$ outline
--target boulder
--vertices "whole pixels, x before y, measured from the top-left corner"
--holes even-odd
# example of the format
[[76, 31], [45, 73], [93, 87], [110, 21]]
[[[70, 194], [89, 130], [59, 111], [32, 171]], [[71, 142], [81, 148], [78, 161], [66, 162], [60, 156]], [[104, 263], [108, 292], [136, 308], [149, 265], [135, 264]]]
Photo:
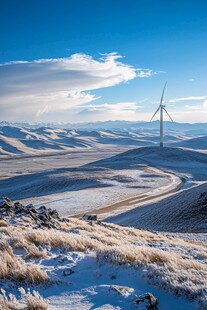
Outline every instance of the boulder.
[[115, 285], [111, 285], [110, 288], [110, 290], [112, 290], [121, 295], [125, 297], [127, 297], [133, 293], [134, 289], [126, 286]]
[[82, 220], [89, 221], [97, 221], [97, 215], [89, 214], [85, 214], [84, 216], [83, 214]]
[[141, 309], [152, 310], [157, 310], [157, 304], [158, 306], [157, 298], [151, 293], [150, 292], [143, 294], [136, 298], [135, 302], [136, 304], [141, 306], [143, 308]]
[[74, 273], [74, 270], [70, 269], [72, 268], [68, 268], [64, 270], [63, 273], [64, 276], [68, 276]]

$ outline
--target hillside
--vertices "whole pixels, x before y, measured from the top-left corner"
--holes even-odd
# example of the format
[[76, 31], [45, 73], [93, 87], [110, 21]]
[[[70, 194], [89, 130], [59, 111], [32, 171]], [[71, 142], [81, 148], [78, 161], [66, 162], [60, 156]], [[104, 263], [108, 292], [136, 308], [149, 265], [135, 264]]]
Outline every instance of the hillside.
[[[163, 147], [151, 146], [153, 141], [160, 141], [158, 136], [147, 133], [100, 131], [85, 132], [46, 128], [40, 128], [33, 130], [5, 127], [2, 137], [2, 150], [8, 154], [19, 154], [19, 156], [9, 156], [0, 160], [3, 166], [0, 184], [0, 196], [8, 196], [21, 202], [14, 202], [5, 198], [0, 201], [0, 283], [1, 287], [0, 302], [4, 310], [12, 309], [19, 310], [27, 309], [56, 310], [79, 309], [83, 310], [96, 309], [147, 309], [153, 304], [153, 309], [166, 310], [193, 310], [206, 308], [206, 280], [207, 275], [206, 262], [206, 245], [204, 241], [207, 231], [206, 213], [207, 207], [207, 154], [193, 150], [174, 147]], [[96, 219], [92, 221], [88, 217], [68, 218], [61, 215], [90, 213], [107, 206], [112, 214], [114, 204], [118, 204], [115, 211], [123, 213], [101, 221]], [[65, 154], [58, 153], [54, 156], [32, 156], [53, 150], [70, 150], [69, 146], [78, 151]], [[189, 139], [184, 134], [166, 135], [169, 143], [177, 143]], [[114, 156], [121, 144], [129, 146], [129, 150]], [[106, 146], [113, 144], [118, 149], [111, 153]], [[141, 197], [151, 200], [141, 205], [137, 202]], [[190, 233], [181, 239], [175, 235], [179, 232]], [[41, 205], [46, 202], [51, 207], [57, 208], [58, 212]], [[139, 147], [132, 149], [133, 144], [139, 143]], [[179, 186], [180, 191], [172, 195], [172, 190], [178, 190]], [[150, 146], [140, 146], [144, 142]], [[91, 148], [94, 152], [85, 152]], [[21, 154], [32, 154], [27, 157]]]
[[173, 147], [166, 147], [162, 148], [155, 146], [156, 147], [149, 146], [151, 147], [142, 147], [130, 150], [110, 158], [99, 161], [93, 164], [98, 166], [100, 165], [108, 168], [112, 167], [115, 169], [121, 167], [135, 169], [139, 167], [139, 165], [147, 165], [164, 169], [166, 169], [186, 178], [193, 180], [200, 181], [205, 181], [207, 176], [207, 154], [191, 150]]
[[0, 264], [0, 282], [1, 288], [0, 299], [2, 310], [11, 309], [19, 310], [28, 309], [55, 310], [80, 309], [106, 309], [157, 309], [157, 302], [160, 310], [206, 309], [206, 285], [205, 280], [207, 275], [206, 262], [207, 253], [204, 243], [191, 240], [186, 240], [175, 237], [97, 221], [68, 218], [60, 218], [57, 212], [41, 206], [37, 208], [31, 205], [25, 206], [20, 203], [14, 203], [8, 199], [0, 200], [0, 212], [1, 216], [0, 225], [1, 237]]
[[161, 201], [145, 204], [132, 210], [113, 217], [108, 218], [107, 221], [119, 224], [135, 227], [143, 229], [172, 232], [207, 233], [207, 183], [177, 193], [161, 200]]
[[202, 137], [197, 137], [189, 139], [176, 142], [174, 144], [175, 147], [183, 147], [198, 150], [207, 150], [207, 136], [200, 136]]
[[[104, 148], [105, 145], [130, 147], [128, 148], [158, 145], [159, 141], [159, 133], [153, 130], [149, 132], [142, 129], [136, 132], [132, 131], [118, 130], [120, 131], [104, 130], [93, 130], [89, 131], [83, 130], [75, 130], [55, 128], [43, 127], [32, 129], [22, 127], [8, 126], [0, 126], [0, 155], [6, 155], [41, 154], [53, 152], [68, 151], [76, 149], [99, 148]], [[170, 133], [165, 135], [165, 144], [170, 144], [183, 141], [190, 138], [190, 137], [185, 134]]]

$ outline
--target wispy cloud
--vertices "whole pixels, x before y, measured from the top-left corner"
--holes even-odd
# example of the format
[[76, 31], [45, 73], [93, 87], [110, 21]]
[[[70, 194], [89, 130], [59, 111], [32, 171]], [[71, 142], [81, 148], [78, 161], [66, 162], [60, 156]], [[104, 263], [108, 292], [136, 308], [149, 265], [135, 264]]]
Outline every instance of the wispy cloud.
[[87, 104], [86, 106], [82, 106], [78, 107], [79, 111], [78, 114], [81, 116], [86, 116], [90, 118], [90, 120], [94, 120], [94, 117], [99, 116], [100, 119], [103, 120], [111, 119], [112, 120], [122, 119], [131, 120], [137, 116], [136, 113], [143, 107], [141, 107], [135, 102], [120, 102], [116, 103], [95, 104]]
[[185, 105], [185, 108], [189, 110], [193, 110], [191, 111], [195, 110], [193, 111], [201, 110], [202, 109], [202, 105], [196, 105], [198, 106], [194, 105]]
[[16, 61], [0, 64], [0, 76], [1, 82], [0, 87], [1, 111], [6, 119], [12, 118], [17, 120], [24, 118], [32, 119], [34, 115], [39, 117], [52, 111], [63, 111], [101, 98], [89, 92], [94, 90], [117, 85], [138, 77], [142, 78], [151, 76], [155, 73], [149, 69], [137, 69], [120, 61], [121, 56], [116, 53], [109, 54], [101, 55], [100, 59], [96, 60], [90, 56], [85, 54], [75, 54], [68, 58], [46, 59], [42, 59], [30, 61]]
[[205, 100], [206, 98], [206, 96], [191, 96], [189, 97], [185, 97], [173, 99], [169, 100], [169, 103], [175, 103], [185, 101], [196, 101]]
[[[36, 116], [40, 116], [49, 112], [53, 111], [57, 112], [61, 110], [67, 110], [79, 105], [86, 103], [91, 102], [100, 98], [89, 92], [72, 91], [70, 92], [62, 92], [55, 94], [57, 95], [53, 94], [40, 95], [35, 98], [37, 103], [38, 97], [42, 104], [45, 102], [46, 105], [42, 105], [42, 107], [37, 111]], [[50, 104], [46, 103], [49, 102]]]
[[127, 111], [135, 111], [139, 109], [141, 109], [140, 108], [136, 102], [123, 102], [119, 103], [114, 103], [96, 104], [90, 104], [86, 106], [80, 106], [81, 110], [82, 108], [89, 111], [108, 111], [112, 112]]
[[196, 96], [192, 97], [188, 97], [186, 98], [191, 98], [191, 100], [181, 100], [184, 102], [189, 101], [189, 103], [184, 105], [181, 109], [178, 109], [178, 107], [171, 112], [172, 115], [174, 120], [178, 121], [195, 122], [206, 122], [207, 102], [207, 97], [205, 96]]

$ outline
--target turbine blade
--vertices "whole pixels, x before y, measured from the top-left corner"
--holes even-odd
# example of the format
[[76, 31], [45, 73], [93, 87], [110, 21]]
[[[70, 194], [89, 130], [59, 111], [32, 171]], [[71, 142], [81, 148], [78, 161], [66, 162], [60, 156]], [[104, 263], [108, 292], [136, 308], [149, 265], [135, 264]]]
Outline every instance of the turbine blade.
[[167, 80], [164, 86], [161, 98], [160, 103], [160, 105], [162, 105], [164, 94], [167, 83]]
[[163, 108], [164, 110], [171, 120], [173, 123], [173, 120], [170, 115], [165, 108]]
[[151, 122], [154, 117], [158, 112], [160, 108], [160, 104], [158, 108], [156, 111], [153, 115], [151, 119], [150, 120]]

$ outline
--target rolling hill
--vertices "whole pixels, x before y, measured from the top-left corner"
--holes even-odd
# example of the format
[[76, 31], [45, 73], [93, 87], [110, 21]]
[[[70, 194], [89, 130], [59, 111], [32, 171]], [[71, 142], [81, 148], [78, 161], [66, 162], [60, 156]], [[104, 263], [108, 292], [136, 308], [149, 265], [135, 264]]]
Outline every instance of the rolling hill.
[[[106, 145], [131, 147], [138, 147], [158, 145], [159, 141], [159, 134], [155, 131], [151, 131], [151, 132], [139, 130], [138, 132], [133, 131], [91, 130], [93, 131], [64, 129], [56, 128], [42, 127], [33, 129], [13, 126], [0, 126], [0, 155], [36, 154], [46, 153], [50, 152], [69, 151], [73, 149], [96, 148], [100, 148]], [[181, 134], [174, 133], [172, 134], [166, 134], [165, 139], [166, 145], [176, 144], [185, 145], [191, 137]]]

